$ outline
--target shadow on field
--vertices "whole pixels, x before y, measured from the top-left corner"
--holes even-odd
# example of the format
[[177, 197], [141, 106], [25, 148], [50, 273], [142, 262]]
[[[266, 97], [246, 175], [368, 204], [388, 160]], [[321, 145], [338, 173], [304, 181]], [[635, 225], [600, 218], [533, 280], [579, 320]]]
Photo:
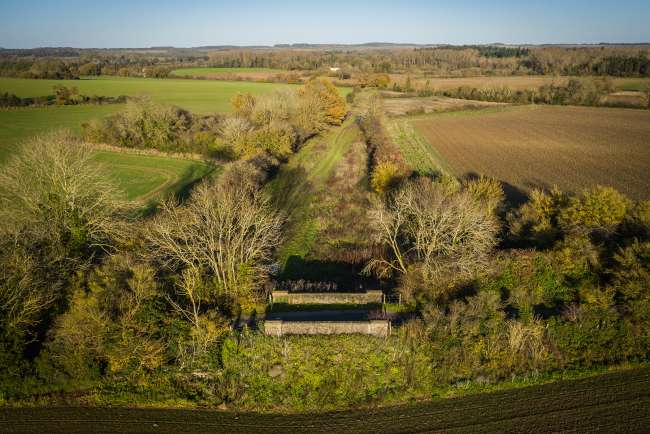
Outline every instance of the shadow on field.
[[214, 173], [217, 167], [211, 166], [205, 172], [201, 174], [202, 170], [200, 165], [195, 165], [189, 167], [169, 189], [173, 193], [175, 198], [180, 202], [183, 202], [188, 199], [193, 188], [204, 179]]
[[206, 169], [200, 164], [189, 166], [175, 182], [170, 185], [163, 191], [155, 197], [148, 201], [146, 206], [142, 213], [143, 218], [153, 215], [157, 211], [157, 206], [161, 199], [165, 199], [169, 197], [173, 198], [176, 202], [181, 203], [185, 202], [189, 198], [194, 187], [208, 177], [218, 172], [219, 167], [210, 165]]
[[307, 179], [307, 173], [304, 167], [300, 166], [296, 168], [291, 168], [283, 170], [274, 178], [270, 184], [270, 190], [273, 202], [276, 207], [282, 210], [291, 218], [294, 210], [304, 204], [305, 197], [311, 190], [311, 185]]

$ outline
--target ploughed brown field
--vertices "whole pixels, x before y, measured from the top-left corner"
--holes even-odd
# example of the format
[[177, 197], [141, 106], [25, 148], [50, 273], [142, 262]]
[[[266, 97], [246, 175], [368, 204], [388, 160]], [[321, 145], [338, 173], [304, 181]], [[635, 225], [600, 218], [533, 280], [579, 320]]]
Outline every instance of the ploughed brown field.
[[627, 109], [533, 106], [534, 107], [508, 108], [501, 111], [476, 112], [436, 115], [413, 120], [413, 124], [439, 153], [446, 164], [457, 176], [484, 174], [525, 191], [535, 187], [549, 187], [556, 185], [566, 191], [576, 192], [596, 185], [612, 186], [634, 199], [650, 199], [650, 111]]

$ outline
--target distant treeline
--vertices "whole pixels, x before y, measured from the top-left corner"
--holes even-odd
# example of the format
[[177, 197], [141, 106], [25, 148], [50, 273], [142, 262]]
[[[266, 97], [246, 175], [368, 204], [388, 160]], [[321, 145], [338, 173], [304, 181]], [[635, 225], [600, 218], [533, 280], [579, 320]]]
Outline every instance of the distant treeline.
[[[473, 49], [477, 50], [481, 56], [486, 57], [506, 58], [511, 57], [524, 57], [529, 55], [531, 49], [522, 47], [511, 47], [495, 45], [465, 45], [461, 46], [450, 46], [445, 48], [458, 50]], [[430, 50], [430, 48], [425, 48], [425, 50]]]
[[165, 78], [176, 66], [164, 65], [158, 65], [156, 59], [142, 60], [115, 58], [96, 60], [90, 60], [82, 62], [56, 59], [6, 59], [0, 60], [0, 76], [33, 79], [78, 79], [83, 76], [98, 76], [102, 75]]
[[456, 46], [429, 48], [390, 48], [370, 50], [329, 50], [246, 48], [181, 50], [177, 49], [123, 50], [73, 50], [69, 52], [63, 49], [13, 50], [0, 50], [0, 76], [32, 78], [73, 78], [90, 75], [110, 75], [156, 77], [166, 77], [174, 68], [191, 66], [214, 67], [254, 67], [290, 70], [317, 70], [337, 66], [345, 73], [420, 73], [443, 76], [512, 75], [561, 75], [584, 76], [591, 75], [604, 76], [637, 77], [650, 76], [650, 56], [648, 48], [631, 46], [621, 47], [509, 47], [497, 46]]
[[526, 48], [491, 46], [478, 47], [422, 48], [363, 51], [335, 51], [263, 50], [234, 50], [213, 52], [205, 66], [224, 67], [266, 67], [284, 69], [317, 69], [337, 65], [342, 69], [353, 72], [395, 73], [402, 72], [418, 72], [452, 76], [469, 75], [557, 74], [564, 75], [650, 76], [650, 57], [647, 49], [631, 48], [563, 48], [559, 47], [537, 48]]

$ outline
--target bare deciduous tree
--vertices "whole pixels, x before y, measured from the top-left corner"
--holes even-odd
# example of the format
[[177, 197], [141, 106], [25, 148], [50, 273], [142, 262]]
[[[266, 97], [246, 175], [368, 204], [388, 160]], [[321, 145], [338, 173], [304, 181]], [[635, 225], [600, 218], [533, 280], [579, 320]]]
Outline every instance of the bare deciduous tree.
[[121, 233], [121, 222], [131, 208], [127, 203], [119, 199], [120, 193], [111, 182], [101, 166], [91, 159], [92, 153], [90, 148], [64, 134], [60, 133], [35, 139], [23, 145], [19, 154], [9, 161], [0, 173], [0, 233], [54, 242], [63, 245], [76, 245], [83, 244], [89, 247], [106, 249], [110, 247], [111, 239]]
[[388, 204], [378, 203], [371, 214], [377, 229], [378, 240], [387, 245], [391, 254], [391, 258], [380, 258], [372, 260], [366, 267], [367, 272], [374, 271], [384, 275], [394, 270], [405, 274], [409, 263], [421, 263], [425, 278], [432, 280], [448, 272], [467, 275], [481, 268], [485, 263], [488, 254], [496, 242], [496, 234], [499, 228], [496, 220], [488, 209], [477, 202], [474, 196], [464, 191], [449, 193], [439, 185], [428, 181], [409, 182], [388, 200]]
[[54, 301], [53, 295], [41, 289], [46, 285], [40, 277], [37, 266], [31, 258], [23, 254], [24, 252], [15, 250], [11, 252], [4, 252], [0, 258], [0, 327], [4, 332], [13, 333], [30, 328], [37, 324], [41, 313]]
[[211, 295], [207, 289], [199, 272], [196, 268], [187, 268], [182, 272], [182, 277], [177, 286], [177, 298], [167, 296], [167, 300], [178, 314], [192, 325], [191, 342], [179, 341], [179, 351], [177, 359], [182, 366], [193, 363], [197, 358], [208, 351], [229, 329], [226, 319], [217, 312], [211, 311], [206, 313], [203, 305], [210, 301]]
[[231, 296], [250, 296], [252, 287], [267, 273], [273, 249], [278, 245], [283, 218], [274, 211], [265, 194], [245, 183], [204, 183], [197, 188], [189, 202], [182, 207], [170, 202], [163, 203], [160, 215], [154, 221], [146, 235], [154, 258], [164, 265], [173, 268], [193, 268], [203, 271], [215, 280], [220, 289]]

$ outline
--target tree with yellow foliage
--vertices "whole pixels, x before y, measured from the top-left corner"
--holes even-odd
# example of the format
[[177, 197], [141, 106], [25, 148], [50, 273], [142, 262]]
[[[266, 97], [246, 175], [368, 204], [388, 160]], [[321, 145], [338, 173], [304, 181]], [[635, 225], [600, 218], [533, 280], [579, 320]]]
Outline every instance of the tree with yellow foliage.
[[560, 213], [559, 218], [561, 225], [570, 230], [600, 230], [609, 231], [614, 229], [622, 223], [631, 204], [630, 200], [613, 188], [598, 186], [593, 189], [584, 192], [581, 196], [571, 198], [567, 208], [563, 209]]
[[239, 117], [246, 118], [250, 117], [251, 114], [256, 103], [255, 97], [249, 93], [237, 93], [231, 100], [231, 105], [233, 109], [234, 114]]
[[300, 93], [306, 97], [314, 97], [314, 99], [321, 107], [325, 115], [325, 122], [330, 125], [340, 125], [343, 121], [347, 112], [347, 106], [345, 101], [341, 96], [335, 86], [329, 81], [325, 79], [315, 79], [308, 82], [305, 86], [300, 89]]
[[385, 162], [378, 164], [373, 171], [371, 178], [371, 184], [374, 190], [379, 193], [384, 193], [396, 187], [404, 177], [404, 175], [398, 166], [391, 162]]

